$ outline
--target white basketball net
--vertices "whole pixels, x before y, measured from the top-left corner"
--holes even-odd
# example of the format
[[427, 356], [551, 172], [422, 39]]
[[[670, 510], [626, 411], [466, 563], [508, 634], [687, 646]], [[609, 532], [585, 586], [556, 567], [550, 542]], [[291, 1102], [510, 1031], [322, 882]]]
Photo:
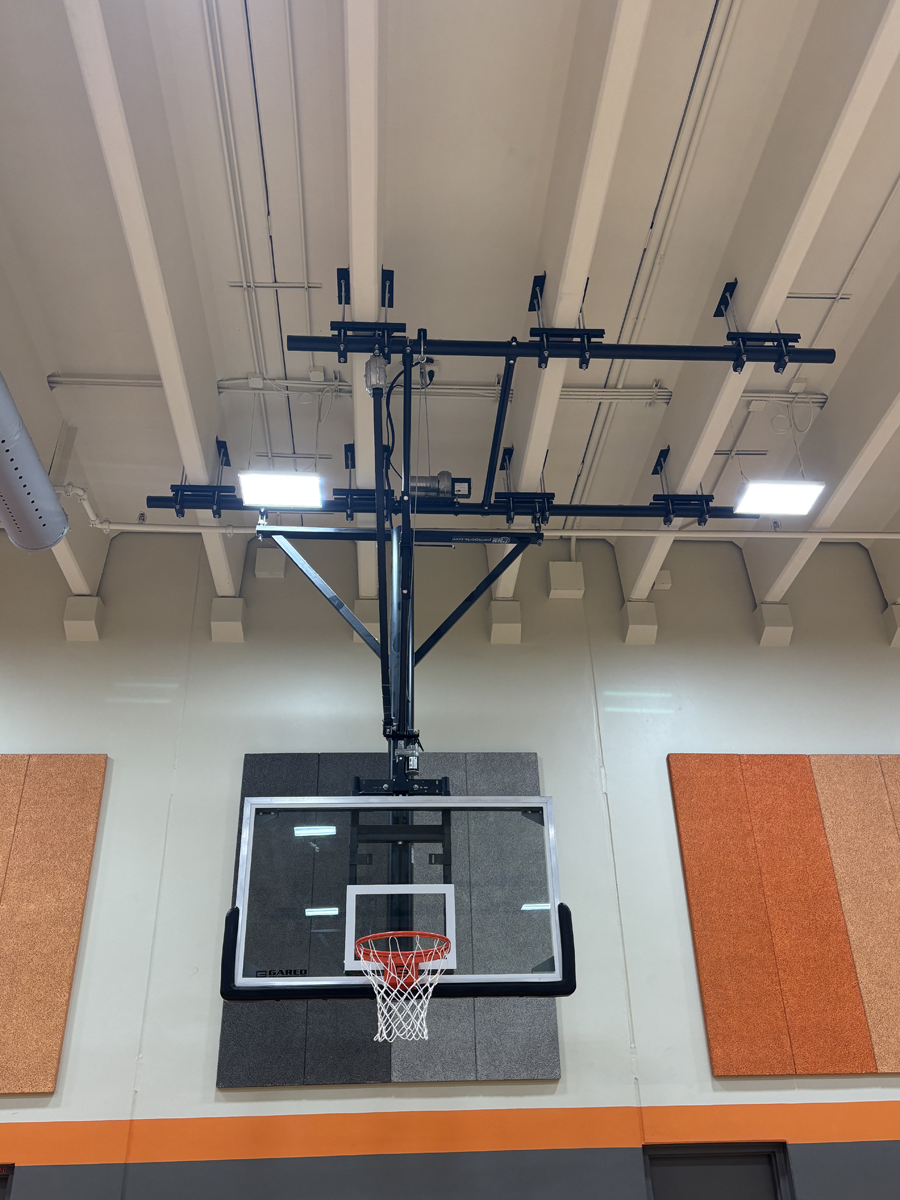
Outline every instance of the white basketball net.
[[356, 944], [356, 952], [363, 971], [373, 986], [377, 1005], [378, 1027], [374, 1040], [383, 1041], [429, 1039], [426, 1020], [429, 1002], [435, 986], [442, 973], [450, 947], [449, 941], [440, 935], [412, 931], [398, 932], [361, 937]]

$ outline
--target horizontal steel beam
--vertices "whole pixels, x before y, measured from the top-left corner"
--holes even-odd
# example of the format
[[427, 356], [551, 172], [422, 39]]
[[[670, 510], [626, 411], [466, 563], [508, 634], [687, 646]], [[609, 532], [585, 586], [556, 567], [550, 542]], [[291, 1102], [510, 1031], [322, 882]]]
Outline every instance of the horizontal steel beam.
[[[480, 533], [476, 531], [430, 530], [415, 530], [415, 544], [420, 545], [491, 544], [511, 545], [523, 542], [527, 545], [541, 542], [541, 535], [525, 533], [506, 534], [501, 531]], [[369, 528], [342, 528], [270, 525], [260, 524], [255, 528], [259, 539], [282, 537], [292, 540], [377, 541], [377, 530]]]
[[[498, 517], [533, 517], [539, 508], [540, 519], [558, 517], [663, 518], [670, 513], [665, 503], [652, 503], [644, 505], [607, 505], [555, 504], [552, 499], [541, 501], [530, 497], [516, 500], [513, 492], [511, 502], [495, 501], [486, 507], [480, 504], [421, 497], [416, 504], [419, 515]], [[346, 514], [349, 506], [344, 500], [325, 501], [321, 507], [285, 510], [293, 513], [314, 516]], [[305, 531], [310, 537], [328, 540], [373, 540], [365, 531], [352, 529], [321, 533], [312, 527]], [[367, 492], [363, 490], [351, 499], [350, 510], [353, 515], [375, 513], [374, 490]], [[671, 505], [671, 515], [678, 518], [692, 518], [702, 511], [701, 500], [708, 502], [712, 497], [698, 497], [696, 506], [682, 500]], [[193, 494], [182, 498], [183, 509], [203, 511], [215, 509], [215, 502], [200, 495], [201, 489], [192, 489]], [[710, 520], [754, 519], [752, 514], [736, 514], [731, 506], [709, 506], [705, 511]], [[236, 511], [259, 512], [260, 508], [243, 505], [237, 497], [218, 496], [216, 511]], [[172, 496], [147, 496], [147, 508], [177, 510], [178, 502]], [[396, 502], [388, 500], [390, 511], [397, 512]], [[272, 532], [283, 532], [286, 527], [271, 526]], [[472, 533], [465, 540], [482, 540]]]
[[[708, 346], [702, 345], [626, 344], [591, 342], [592, 359], [674, 361], [718, 361], [732, 363], [739, 357], [748, 362], [771, 363], [781, 362], [786, 357], [782, 346], [756, 344]], [[542, 352], [542, 341], [517, 342], [433, 339], [426, 337], [411, 339], [418, 350], [421, 345], [426, 353], [437, 357], [538, 358]], [[287, 335], [287, 350], [341, 354], [342, 358], [351, 353], [371, 355], [377, 349], [399, 355], [408, 341], [395, 335], [386, 341], [366, 334], [349, 334], [339, 343], [337, 337], [298, 335]], [[835, 361], [835, 351], [830, 349], [791, 347], [788, 361], [795, 363], [830, 364]], [[576, 342], [547, 338], [546, 351], [550, 358], [578, 359], [581, 355], [581, 346]]]

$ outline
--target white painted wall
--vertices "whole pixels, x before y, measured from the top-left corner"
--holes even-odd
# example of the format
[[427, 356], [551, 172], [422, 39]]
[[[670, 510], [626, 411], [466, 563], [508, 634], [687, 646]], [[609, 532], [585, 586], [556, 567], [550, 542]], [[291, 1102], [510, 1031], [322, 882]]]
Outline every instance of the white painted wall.
[[[547, 600], [547, 561], [569, 553], [559, 542], [527, 552], [520, 575], [523, 645], [490, 646], [485, 599], [425, 662], [419, 672], [418, 717], [427, 750], [537, 750], [544, 792], [555, 796], [562, 893], [573, 909], [579, 960], [579, 991], [559, 1003], [564, 1073], [559, 1084], [502, 1083], [215, 1091], [219, 1015], [218, 970], [223, 917], [229, 905], [243, 753], [380, 749], [378, 663], [293, 569], [284, 580], [258, 580], [246, 571], [247, 641], [242, 645], [211, 644], [208, 621], [214, 591], [199, 539], [119, 535], [112, 544], [100, 589], [109, 618], [100, 644], [66, 644], [61, 631], [65, 589], [50, 555], [21, 555], [0, 538], [0, 752], [107, 752], [111, 762], [58, 1088], [54, 1097], [0, 1099], [4, 1120], [53, 1120], [428, 1108], [584, 1106], [900, 1098], [895, 1078], [713, 1081], [708, 1062], [665, 760], [671, 751], [900, 752], [900, 654], [887, 648], [880, 616], [884, 603], [865, 550], [837, 545], [821, 547], [788, 595], [796, 626], [792, 647], [765, 651], [755, 643], [752, 597], [739, 550], [729, 544], [676, 544], [669, 557], [673, 590], [656, 594], [661, 634], [656, 647], [624, 647], [618, 628], [621, 596], [612, 549], [605, 543], [583, 544], [585, 602]], [[483, 573], [483, 551], [421, 550], [418, 567], [420, 629], [426, 633]], [[354, 548], [314, 546], [309, 557], [343, 596], [354, 597]], [[600, 737], [608, 773], [609, 811], [600, 784]]]

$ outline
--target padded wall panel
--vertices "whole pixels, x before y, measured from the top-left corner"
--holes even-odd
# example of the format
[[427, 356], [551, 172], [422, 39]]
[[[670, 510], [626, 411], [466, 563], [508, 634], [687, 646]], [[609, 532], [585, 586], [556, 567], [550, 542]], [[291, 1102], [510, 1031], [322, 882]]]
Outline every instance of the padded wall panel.
[[764, 1075], [793, 1074], [795, 1070], [748, 805], [738, 755], [669, 755], [669, 765], [712, 1068], [715, 1075]]
[[29, 755], [0, 755], [0, 895], [4, 882], [23, 790]]
[[[55, 1087], [89, 880], [107, 761], [106, 755], [37, 755], [28, 757], [0, 901], [0, 1012], [0, 1093], [51, 1093]], [[19, 770], [18, 761], [2, 770], [5, 788], [15, 790]]]
[[877, 1068], [809, 759], [802, 755], [745, 755], [740, 757], [742, 770], [796, 1072], [802, 1074], [873, 1073]]
[[900, 755], [882, 755], [878, 758], [895, 824], [900, 831]]
[[875, 1053], [879, 1072], [900, 1072], [900, 839], [877, 755], [815, 755], [811, 762]]

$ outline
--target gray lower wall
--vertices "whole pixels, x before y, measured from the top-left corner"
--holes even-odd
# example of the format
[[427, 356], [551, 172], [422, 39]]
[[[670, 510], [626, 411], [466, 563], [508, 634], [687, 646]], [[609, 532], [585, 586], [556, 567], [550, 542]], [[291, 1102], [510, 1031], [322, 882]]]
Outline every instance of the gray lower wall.
[[53, 1167], [25, 1167], [16, 1171], [12, 1200], [248, 1200], [419, 1200], [424, 1196], [431, 1200], [618, 1200], [647, 1200], [640, 1149], [602, 1149], [387, 1156], [368, 1156], [216, 1162]]
[[[10, 1200], [207, 1200], [386, 1200], [483, 1200], [648, 1200], [641, 1149], [584, 1149], [396, 1156], [369, 1156], [119, 1165], [22, 1167], [16, 1169]], [[797, 1145], [788, 1147], [796, 1200], [896, 1200], [900, 1193], [900, 1141]]]
[[896, 1200], [900, 1195], [900, 1141], [793, 1145], [788, 1148], [796, 1200]]
[[[309, 1085], [528, 1080], [558, 1080], [561, 1074], [555, 998], [514, 998], [434, 999], [429, 1008], [429, 1041], [423, 1042], [374, 1043], [375, 999], [224, 1003], [216, 1084], [221, 1089]], [[246, 754], [241, 797], [351, 794], [354, 777], [381, 777], [387, 772], [387, 754]], [[536, 753], [429, 753], [422, 756], [421, 771], [424, 778], [450, 776], [452, 794], [483, 796], [533, 796], [541, 794]]]

